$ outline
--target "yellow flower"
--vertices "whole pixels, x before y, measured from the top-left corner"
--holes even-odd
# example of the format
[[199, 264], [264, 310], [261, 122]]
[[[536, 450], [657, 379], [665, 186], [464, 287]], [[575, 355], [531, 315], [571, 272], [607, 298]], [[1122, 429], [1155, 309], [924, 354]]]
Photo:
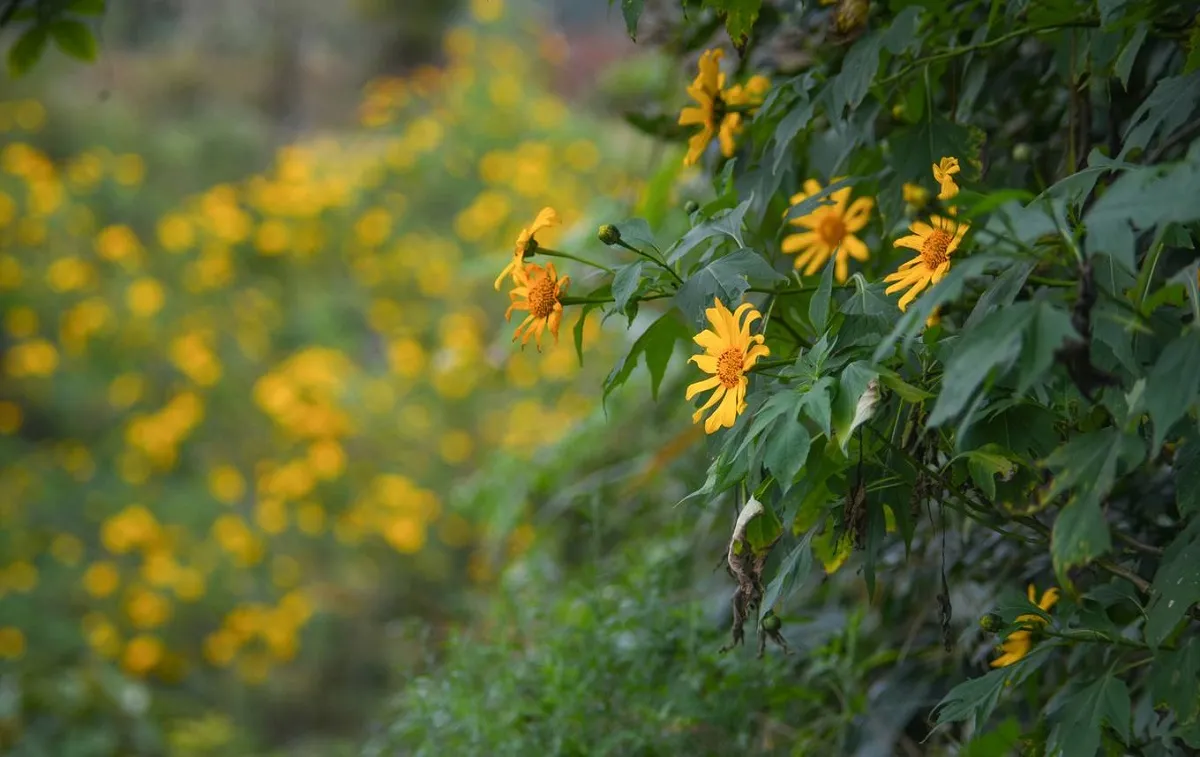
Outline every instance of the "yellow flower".
[[[993, 667], [1003, 667], [1014, 664], [1025, 657], [1032, 648], [1032, 628], [1039, 624], [1045, 626], [1046, 620], [1037, 614], [1027, 614], [1017, 617], [1016, 622], [1027, 624], [1025, 628], [1012, 632], [1001, 645], [1002, 655], [989, 664]], [[1034, 585], [1030, 584], [1027, 588], [1029, 601], [1036, 604], [1042, 611], [1047, 612], [1055, 605], [1059, 597], [1059, 590], [1055, 588], [1048, 589], [1038, 602]]]
[[711, 377], [691, 384], [686, 391], [685, 399], [691, 401], [697, 394], [711, 389], [715, 389], [705, 404], [693, 414], [693, 423], [697, 423], [705, 411], [720, 403], [705, 422], [705, 432], [710, 434], [722, 427], [733, 427], [737, 417], [746, 407], [745, 394], [748, 383], [745, 373], [762, 357], [771, 354], [762, 334], [750, 335], [750, 325], [762, 316], [750, 303], [743, 303], [732, 313], [715, 297], [714, 306], [705, 311], [712, 328], [702, 331], [693, 340], [705, 350], [705, 354], [696, 355], [689, 359]]
[[924, 206], [928, 200], [929, 191], [919, 185], [910, 183], [904, 183], [902, 188], [904, 203], [915, 206], [919, 208]]
[[502, 282], [506, 276], [511, 275], [514, 282], [518, 282], [518, 273], [523, 263], [524, 257], [531, 251], [529, 248], [531, 243], [536, 247], [535, 235], [541, 230], [560, 223], [559, 217], [554, 209], [550, 207], [544, 207], [529, 227], [522, 229], [515, 243], [513, 257], [501, 272], [495, 281], [494, 287], [498, 292]]
[[956, 250], [970, 225], [938, 216], [931, 216], [932, 225], [917, 220], [909, 227], [913, 234], [894, 241], [894, 247], [905, 247], [918, 251], [919, 255], [901, 265], [898, 270], [885, 278], [885, 282], [895, 282], [884, 291], [889, 294], [909, 287], [899, 302], [899, 308], [903, 312], [915, 297], [928, 286], [939, 282], [951, 266], [949, 258]]
[[741, 112], [726, 113], [727, 106], [753, 107], [761, 103], [770, 85], [769, 79], [760, 75], [753, 76], [745, 85], [737, 85], [725, 90], [725, 76], [720, 70], [720, 62], [724, 52], [718, 48], [704, 51], [699, 61], [697, 76], [686, 92], [698, 105], [682, 108], [678, 121], [681, 126], [702, 126], [689, 140], [689, 148], [684, 160], [684, 165], [695, 165], [714, 136], [718, 138], [722, 154], [726, 157], [732, 157], [735, 147], [734, 137], [741, 130], [743, 117]]
[[[867, 246], [854, 234], [865, 227], [874, 204], [870, 198], [858, 198], [847, 206], [852, 190], [846, 187], [831, 194], [832, 204], [821, 205], [808, 215], [790, 220], [791, 225], [806, 227], [806, 231], [784, 237], [781, 247], [785, 254], [798, 254], [794, 262], [795, 268], [805, 267], [804, 274], [811, 275], [822, 269], [836, 249], [837, 254], [835, 275], [838, 281], [843, 283], [848, 277], [850, 256], [863, 262], [869, 258]], [[822, 190], [818, 182], [810, 179], [804, 183], [804, 191], [793, 196], [790, 203], [794, 206]]]
[[518, 285], [509, 293], [512, 301], [506, 313], [506, 320], [510, 320], [513, 310], [524, 310], [530, 313], [515, 330], [513, 338], [514, 342], [523, 335], [522, 346], [526, 344], [531, 336], [536, 335], [537, 350], [541, 351], [541, 339], [543, 331], [548, 328], [557, 342], [563, 310], [560, 298], [566, 291], [570, 282], [570, 276], [559, 277], [552, 262], [543, 267], [535, 264], [525, 264], [517, 268], [514, 278]]
[[939, 163], [932, 166], [934, 178], [940, 185], [941, 189], [938, 195], [938, 200], [947, 200], [958, 194], [959, 189], [952, 176], [960, 172], [960, 167], [957, 158], [951, 157], [943, 157]]

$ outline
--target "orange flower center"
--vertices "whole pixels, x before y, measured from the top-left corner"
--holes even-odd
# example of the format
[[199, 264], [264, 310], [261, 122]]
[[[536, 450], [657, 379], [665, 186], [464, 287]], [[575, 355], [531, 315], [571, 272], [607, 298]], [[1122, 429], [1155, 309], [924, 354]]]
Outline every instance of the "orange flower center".
[[927, 268], [932, 271], [947, 262], [948, 258], [947, 250], [954, 236], [942, 229], [934, 229], [926, 238], [922, 245], [921, 256]]
[[544, 276], [530, 283], [527, 297], [529, 305], [529, 312], [536, 318], [546, 318], [552, 313], [558, 301], [556, 282], [548, 276]]
[[716, 375], [726, 388], [733, 388], [739, 384], [743, 373], [744, 352], [736, 347], [729, 347], [724, 350], [718, 358]]
[[835, 247], [841, 243], [845, 235], [846, 231], [845, 225], [841, 217], [835, 213], [830, 213], [826, 214], [818, 224], [817, 232], [824, 242], [831, 247]]

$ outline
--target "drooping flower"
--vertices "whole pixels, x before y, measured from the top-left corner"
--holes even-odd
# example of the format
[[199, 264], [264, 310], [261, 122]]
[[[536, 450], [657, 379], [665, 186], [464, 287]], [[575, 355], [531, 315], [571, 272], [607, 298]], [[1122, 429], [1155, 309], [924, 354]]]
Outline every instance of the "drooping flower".
[[725, 89], [725, 74], [720, 71], [720, 62], [724, 52], [719, 49], [709, 49], [702, 54], [698, 66], [698, 75], [686, 91], [698, 105], [683, 107], [677, 123], [682, 126], [700, 126], [701, 130], [689, 137], [689, 148], [684, 160], [684, 165], [695, 165], [715, 135], [719, 141], [722, 153], [726, 157], [731, 157], [735, 149], [735, 137], [742, 127], [743, 116], [741, 112], [727, 112], [727, 107], [752, 107], [761, 103], [769, 86], [769, 79], [760, 75], [753, 76], [746, 84]]
[[950, 257], [957, 249], [963, 237], [969, 228], [969, 224], [935, 215], [931, 217], [932, 225], [916, 220], [910, 227], [912, 234], [894, 241], [894, 246], [916, 250], [919, 254], [899, 267], [897, 271], [885, 277], [884, 282], [894, 282], [884, 292], [890, 294], [903, 289], [909, 289], [899, 300], [899, 308], [903, 312], [916, 296], [931, 284], [936, 284], [943, 278], [950, 266]]
[[[1004, 667], [1014, 664], [1029, 654], [1033, 643], [1032, 634], [1037, 625], [1046, 625], [1046, 620], [1037, 614], [1025, 614], [1017, 617], [1016, 622], [1024, 624], [1023, 628], [1013, 632], [1002, 642], [1000, 650], [1003, 654], [990, 663], [991, 667]], [[1059, 590], [1055, 588], [1048, 589], [1038, 601], [1035, 586], [1031, 584], [1026, 588], [1029, 601], [1036, 604], [1043, 612], [1049, 612], [1059, 599]]]
[[524, 259], [529, 253], [531, 244], [536, 246], [535, 235], [540, 231], [550, 226], [560, 224], [560, 219], [553, 207], [544, 207], [538, 214], [532, 224], [521, 231], [515, 243], [513, 257], [501, 272], [495, 281], [494, 288], [498, 291], [505, 277], [511, 275], [514, 282], [518, 281], [517, 273], [520, 269]]
[[701, 331], [693, 340], [705, 350], [704, 354], [696, 355], [689, 359], [710, 376], [687, 387], [685, 398], [690, 401], [701, 392], [714, 390], [704, 405], [693, 414], [693, 423], [698, 422], [704, 413], [715, 405], [715, 409], [705, 421], [704, 430], [710, 434], [723, 427], [733, 427], [738, 415], [746, 408], [745, 397], [748, 380], [745, 374], [760, 358], [770, 354], [762, 334], [750, 335], [750, 325], [762, 316], [750, 303], [742, 303], [732, 314], [719, 299], [714, 298], [714, 307], [704, 311], [712, 328]]
[[939, 200], [949, 200], [958, 194], [959, 188], [952, 177], [960, 172], [960, 167], [958, 159], [954, 157], [943, 157], [938, 164], [933, 164], [932, 169], [934, 178], [940, 185]]
[[522, 264], [517, 267], [514, 279], [517, 285], [510, 293], [511, 303], [506, 313], [506, 320], [510, 320], [513, 310], [528, 311], [528, 315], [514, 332], [513, 340], [522, 339], [522, 347], [534, 336], [537, 348], [541, 352], [542, 333], [548, 328], [557, 343], [563, 309], [560, 299], [570, 284], [570, 276], [558, 277], [553, 263], [547, 263], [545, 267], [535, 264]]
[[[797, 254], [793, 264], [797, 269], [804, 267], [804, 275], [811, 275], [822, 269], [836, 249], [835, 275], [839, 283], [845, 281], [849, 274], [849, 257], [865, 262], [870, 256], [866, 246], [856, 235], [867, 223], [875, 202], [869, 198], [856, 198], [847, 208], [852, 188], [846, 187], [830, 194], [831, 204], [821, 205], [807, 215], [789, 220], [792, 225], [803, 227], [808, 230], [786, 236], [780, 247], [785, 254]], [[811, 179], [804, 183], [804, 191], [793, 196], [791, 201], [792, 207], [821, 191], [821, 184]]]

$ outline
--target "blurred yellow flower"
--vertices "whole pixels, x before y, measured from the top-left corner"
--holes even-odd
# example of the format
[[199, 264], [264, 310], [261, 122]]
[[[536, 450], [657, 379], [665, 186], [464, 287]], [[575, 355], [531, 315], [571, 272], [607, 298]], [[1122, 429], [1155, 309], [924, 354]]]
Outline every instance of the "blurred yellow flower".
[[113, 177], [118, 184], [128, 187], [135, 187], [142, 183], [145, 173], [145, 163], [140, 155], [131, 153], [118, 156], [113, 169]]
[[240, 647], [239, 639], [237, 635], [225, 629], [221, 629], [207, 635], [204, 642], [204, 656], [213, 665], [219, 667], [225, 667], [234, 659]]
[[470, 0], [470, 11], [473, 17], [480, 22], [485, 23], [493, 22], [497, 20], [503, 15], [504, 9], [504, 4], [503, 0]]
[[902, 187], [903, 199], [905, 203], [919, 208], [924, 206], [928, 200], [929, 196], [929, 191], [919, 185], [905, 182]]
[[[1032, 633], [1037, 626], [1046, 624], [1046, 620], [1039, 615], [1025, 614], [1017, 617], [1016, 622], [1024, 624], [1022, 628], [1009, 634], [1001, 645], [1002, 655], [990, 663], [991, 667], [1003, 667], [1011, 665], [1024, 658], [1031, 651], [1033, 642]], [[1031, 584], [1026, 588], [1029, 601], [1037, 605], [1042, 611], [1047, 612], [1057, 603], [1060, 591], [1056, 588], [1048, 589], [1038, 601], [1035, 586]]]
[[82, 289], [90, 285], [95, 279], [95, 272], [91, 265], [76, 257], [70, 256], [57, 259], [51, 263], [46, 272], [46, 280], [52, 289], [60, 293]]
[[0, 659], [18, 659], [24, 655], [26, 647], [26, 641], [23, 632], [18, 628], [11, 626], [0, 627]]
[[82, 558], [84, 550], [83, 542], [72, 534], [58, 534], [51, 542], [50, 552], [58, 562], [68, 567], [77, 565]]
[[695, 343], [704, 348], [705, 353], [690, 358], [700, 369], [712, 377], [694, 383], [687, 387], [685, 399], [690, 401], [699, 393], [713, 389], [713, 393], [702, 407], [693, 414], [693, 423], [698, 422], [706, 410], [716, 405], [715, 409], [705, 422], [704, 431], [710, 435], [722, 427], [731, 428], [747, 404], [744, 399], [748, 381], [745, 374], [760, 358], [771, 354], [762, 334], [750, 335], [750, 325], [762, 316], [750, 303], [742, 303], [732, 314], [718, 298], [714, 298], [714, 307], [706, 310], [706, 317], [713, 328], [699, 332], [694, 338]]
[[9, 401], [0, 401], [0, 434], [5, 435], [10, 435], [19, 430], [22, 420], [22, 412], [20, 406], [13, 402]]
[[135, 628], [148, 630], [156, 628], [162, 625], [169, 619], [171, 612], [170, 602], [163, 596], [155, 592], [135, 587], [128, 595], [125, 605], [125, 611], [131, 623]]
[[98, 561], [89, 565], [83, 576], [83, 585], [88, 594], [96, 598], [105, 598], [114, 593], [119, 586], [120, 576], [117, 566], [112, 561]]
[[119, 654], [122, 647], [120, 635], [116, 628], [109, 620], [99, 613], [88, 613], [82, 620], [84, 635], [90, 647], [103, 656], [111, 658]]
[[149, 317], [157, 313], [163, 307], [165, 300], [165, 295], [162, 285], [154, 279], [147, 277], [138, 280], [129, 285], [126, 291], [126, 304], [130, 311], [135, 315], [142, 317]]
[[32, 132], [38, 131], [43, 125], [47, 116], [46, 109], [42, 103], [31, 99], [18, 101], [16, 108], [15, 119], [18, 126], [25, 131]]
[[499, 291], [501, 284], [506, 276], [511, 276], [513, 283], [519, 283], [519, 277], [525, 257], [536, 251], [537, 245], [535, 234], [551, 226], [562, 223], [553, 207], [544, 207], [538, 214], [530, 226], [522, 229], [515, 242], [513, 256], [494, 282], [494, 288]]
[[32, 339], [10, 347], [5, 356], [5, 368], [8, 374], [15, 378], [28, 377], [46, 377], [54, 373], [58, 366], [59, 360], [57, 351], [51, 343], [43, 339]]
[[538, 351], [542, 350], [542, 333], [549, 329], [557, 345], [563, 309], [560, 299], [570, 285], [570, 276], [559, 277], [552, 262], [543, 267], [536, 264], [525, 264], [517, 267], [515, 278], [516, 286], [510, 292], [511, 303], [506, 313], [506, 320], [510, 320], [513, 311], [527, 311], [528, 315], [515, 330], [512, 341], [522, 340], [522, 348], [533, 335]]
[[719, 140], [722, 156], [731, 157], [735, 149], [735, 136], [742, 129], [743, 115], [741, 110], [730, 112], [729, 107], [749, 109], [762, 103], [769, 86], [769, 80], [760, 75], [754, 76], [745, 84], [725, 89], [725, 75], [720, 70], [720, 62], [724, 54], [722, 49], [711, 49], [702, 53], [698, 65], [699, 71], [694, 81], [687, 89], [687, 93], [698, 105], [682, 108], [678, 121], [680, 126], [701, 126], [700, 130], [689, 139], [689, 148], [684, 160], [684, 165], [694, 165], [715, 136]]
[[191, 222], [182, 215], [173, 213], [167, 215], [160, 219], [157, 225], [157, 234], [159, 242], [166, 251], [176, 253], [181, 252], [192, 247], [195, 241], [195, 233]]
[[960, 172], [960, 167], [958, 159], [954, 157], [943, 157], [939, 163], [932, 166], [933, 176], [940, 186], [940, 191], [937, 197], [940, 201], [950, 199], [958, 194], [959, 188], [952, 177]]
[[142, 634], [131, 639], [126, 646], [122, 658], [122, 665], [127, 672], [136, 675], [144, 675], [153, 669], [162, 659], [164, 652], [163, 642], [156, 636]]
[[20, 593], [30, 593], [37, 587], [39, 576], [38, 569], [30, 562], [22, 560], [13, 563], [4, 570], [2, 578], [3, 584], [8, 590]]
[[96, 236], [95, 245], [96, 251], [103, 259], [115, 262], [129, 261], [136, 260], [140, 255], [142, 248], [140, 241], [132, 229], [124, 225], [112, 225], [101, 229]]
[[[847, 186], [830, 194], [831, 204], [820, 205], [807, 215], [789, 220], [790, 225], [806, 228], [807, 231], [786, 236], [780, 245], [784, 254], [796, 254], [794, 268], [804, 268], [804, 275], [812, 275], [821, 270], [836, 251], [835, 278], [840, 284], [849, 278], [849, 261], [851, 257], [864, 262], [870, 257], [865, 243], [855, 235], [868, 223], [874, 200], [862, 196], [849, 203], [852, 190]], [[794, 207], [823, 189], [817, 181], [810, 179], [804, 183], [804, 191], [793, 196], [790, 201]]]
[[113, 407], [121, 409], [129, 407], [140, 399], [144, 390], [145, 380], [139, 373], [124, 373], [113, 379], [108, 388], [108, 401]]
[[9, 335], [17, 339], [24, 339], [32, 336], [38, 331], [38, 316], [34, 310], [25, 306], [16, 306], [5, 312], [4, 317], [5, 329]]
[[950, 257], [957, 249], [963, 237], [969, 228], [969, 224], [934, 215], [931, 219], [932, 225], [917, 220], [909, 228], [913, 233], [894, 242], [894, 247], [905, 247], [918, 251], [918, 256], [902, 264], [897, 271], [885, 277], [884, 282], [894, 282], [884, 292], [890, 294], [903, 289], [909, 289], [899, 300], [899, 308], [903, 313], [910, 302], [929, 285], [936, 284], [944, 277], [950, 266]]

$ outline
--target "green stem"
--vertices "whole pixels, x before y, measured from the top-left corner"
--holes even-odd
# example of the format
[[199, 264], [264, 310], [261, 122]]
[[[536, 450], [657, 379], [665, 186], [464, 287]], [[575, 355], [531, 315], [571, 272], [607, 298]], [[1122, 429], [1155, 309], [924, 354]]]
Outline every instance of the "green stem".
[[539, 247], [536, 251], [534, 255], [543, 255], [549, 257], [555, 257], [573, 260], [604, 271], [610, 274], [614, 273], [613, 269], [585, 258], [568, 253]]
[[[1146, 650], [1152, 649], [1147, 644], [1122, 637], [1113, 637], [1091, 629], [1068, 630], [1060, 632], [1042, 628], [1040, 632], [1047, 636], [1072, 641], [1090, 643], [1105, 643], [1113, 645]], [[1174, 645], [1164, 644], [1158, 649], [1175, 650]]]
[[1094, 27], [1099, 24], [1093, 20], [1080, 19], [1074, 21], [1023, 28], [976, 44], [939, 52], [915, 60], [892, 75], [880, 81], [879, 85], [884, 86], [894, 82], [929, 64], [958, 57], [973, 52], [992, 48], [1021, 37], [1063, 29], [1085, 27]]
[[1055, 287], [1070, 288], [1076, 286], [1076, 282], [1064, 279], [1059, 279], [1030, 275], [1027, 280], [1032, 283]]
[[[616, 301], [612, 296], [592, 297], [584, 297], [562, 296], [559, 300], [562, 305], [593, 304], [602, 304]], [[674, 293], [657, 293], [644, 296], [632, 298], [631, 301], [635, 300], [641, 302], [657, 300], [673, 297]]]
[[622, 240], [616, 240], [618, 245], [642, 257], [666, 271], [681, 285], [685, 282], [676, 271], [664, 262], [656, 258], [648, 253], [629, 244]]
[[1143, 274], [1144, 279], [1140, 282], [1140, 290], [1137, 302], [1137, 308], [1140, 313], [1143, 310], [1144, 304], [1150, 288], [1154, 273], [1164, 248], [1164, 244], [1160, 241], [1155, 245], [1150, 254], [1147, 263], [1143, 265]]
[[758, 293], [777, 295], [796, 294], [815, 291], [819, 288], [819, 284], [799, 287], [776, 289], [761, 287], [750, 287], [747, 291]]

